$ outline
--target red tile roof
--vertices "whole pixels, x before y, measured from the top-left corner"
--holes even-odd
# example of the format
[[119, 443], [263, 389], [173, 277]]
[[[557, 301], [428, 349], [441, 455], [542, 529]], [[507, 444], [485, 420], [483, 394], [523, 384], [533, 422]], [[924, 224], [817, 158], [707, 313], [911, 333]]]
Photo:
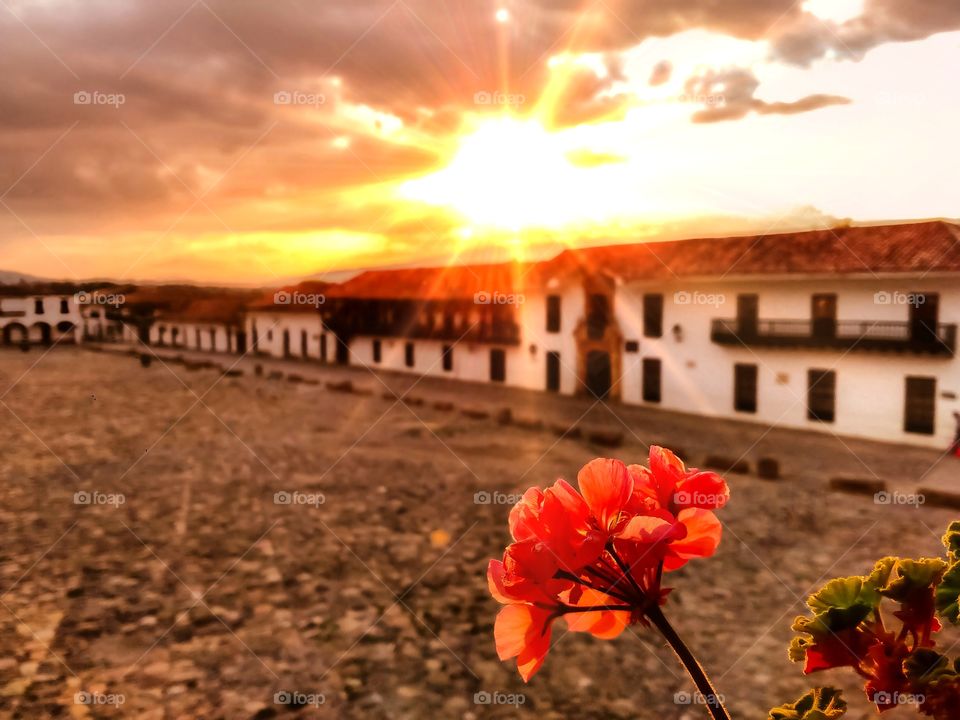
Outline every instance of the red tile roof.
[[242, 296], [224, 296], [199, 299], [193, 301], [184, 307], [173, 310], [161, 311], [158, 315], [158, 319], [200, 323], [241, 324], [247, 298]]
[[367, 271], [341, 284], [329, 288], [327, 298], [336, 298], [398, 300], [472, 300], [477, 293], [520, 293], [530, 284], [533, 266], [519, 263], [471, 265], [423, 268], [411, 268]]
[[803, 274], [870, 274], [895, 273], [960, 272], [960, 226], [942, 220], [879, 226], [847, 226], [821, 230], [719, 238], [707, 238], [623, 245], [615, 245], [567, 250], [547, 264], [555, 274], [576, 266], [588, 272], [602, 272], [627, 280], [683, 277]]

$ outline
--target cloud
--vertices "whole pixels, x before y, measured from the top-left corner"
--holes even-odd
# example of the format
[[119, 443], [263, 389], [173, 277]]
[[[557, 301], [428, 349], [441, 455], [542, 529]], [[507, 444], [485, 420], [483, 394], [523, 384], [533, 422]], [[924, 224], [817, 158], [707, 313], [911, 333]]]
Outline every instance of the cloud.
[[947, 0], [866, 0], [864, 11], [859, 17], [840, 23], [820, 19], [810, 13], [804, 13], [779, 29], [772, 42], [772, 54], [775, 59], [805, 66], [831, 52], [842, 58], [860, 60], [870, 50], [885, 43], [921, 40], [937, 33], [960, 29], [960, 3]]
[[684, 100], [702, 106], [691, 118], [694, 123], [707, 123], [740, 119], [751, 113], [766, 115], [786, 115], [797, 114], [835, 105], [849, 104], [850, 100], [845, 97], [821, 94], [813, 94], [792, 102], [767, 102], [754, 97], [760, 83], [751, 71], [741, 68], [724, 70], [708, 70], [687, 80], [684, 87]]

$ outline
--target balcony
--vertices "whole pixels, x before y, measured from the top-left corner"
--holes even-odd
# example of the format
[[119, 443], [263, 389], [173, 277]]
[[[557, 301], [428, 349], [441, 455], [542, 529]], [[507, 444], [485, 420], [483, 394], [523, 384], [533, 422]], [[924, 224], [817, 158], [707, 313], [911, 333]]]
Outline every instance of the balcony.
[[952, 324], [938, 324], [935, 328], [919, 327], [912, 322], [860, 321], [839, 321], [827, 328], [817, 327], [810, 320], [760, 320], [746, 327], [735, 319], [717, 319], [712, 322], [711, 337], [713, 342], [724, 345], [789, 349], [832, 349], [837, 350], [912, 353], [951, 357], [955, 354], [957, 325]]

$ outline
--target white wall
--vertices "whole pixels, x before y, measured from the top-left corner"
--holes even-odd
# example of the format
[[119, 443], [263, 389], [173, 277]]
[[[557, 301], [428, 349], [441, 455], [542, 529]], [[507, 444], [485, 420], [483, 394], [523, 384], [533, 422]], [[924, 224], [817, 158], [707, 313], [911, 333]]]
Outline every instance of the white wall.
[[[350, 364], [365, 366], [375, 369], [382, 369], [475, 382], [490, 382], [490, 349], [495, 348], [504, 349], [506, 360], [506, 385], [520, 386], [523, 375], [522, 351], [518, 347], [447, 341], [394, 338], [381, 338], [382, 356], [380, 364], [373, 361], [374, 337], [356, 337], [350, 341]], [[453, 345], [453, 365], [450, 371], [443, 370], [442, 352], [445, 345]], [[405, 363], [405, 347], [408, 342], [414, 345], [414, 367], [407, 367]]]
[[[257, 337], [257, 352], [280, 358], [284, 357], [284, 331], [289, 332], [289, 356], [296, 358], [321, 359], [321, 336], [327, 335], [327, 362], [333, 362], [335, 357], [335, 345], [332, 333], [326, 331], [317, 312], [258, 312], [249, 313], [246, 320], [247, 338], [248, 346]], [[304, 354], [302, 344], [303, 333], [306, 333], [306, 354]]]
[[[80, 308], [74, 296], [66, 295], [49, 295], [45, 296], [11, 297], [0, 297], [0, 309], [5, 313], [17, 313], [11, 317], [0, 317], [0, 330], [8, 325], [17, 324], [26, 326], [30, 342], [40, 342], [42, 338], [41, 324], [49, 325], [51, 341], [68, 342], [80, 342], [82, 338], [82, 327], [83, 321]], [[73, 329], [64, 332], [57, 329], [57, 325], [66, 321], [73, 325]], [[61, 301], [66, 301], [66, 312], [61, 311]], [[43, 312], [37, 312], [38, 301]]]
[[[584, 301], [578, 278], [550, 286], [546, 293], [538, 291], [526, 293], [517, 306], [517, 320], [521, 328], [521, 339], [518, 345], [498, 345], [449, 341], [394, 338], [381, 338], [382, 356], [380, 364], [373, 361], [373, 337], [355, 337], [350, 344], [350, 364], [472, 382], [490, 382], [490, 350], [496, 348], [504, 350], [506, 361], [506, 385], [541, 391], [546, 389], [546, 358], [549, 351], [559, 352], [561, 363], [561, 392], [571, 395], [579, 384], [576, 374], [576, 348], [574, 330], [583, 313]], [[561, 295], [561, 330], [557, 333], [547, 333], [546, 328], [546, 294]], [[443, 371], [442, 350], [445, 345], [453, 345], [453, 368], [449, 371]], [[414, 367], [407, 367], [405, 363], [405, 345], [408, 341], [414, 344]]]
[[[162, 347], [176, 347], [193, 350], [228, 353], [237, 351], [237, 340], [236, 335], [237, 329], [232, 326], [205, 322], [201, 323], [159, 319], [152, 324], [149, 332], [150, 344], [154, 346], [161, 346], [161, 331], [163, 336]], [[176, 345], [173, 341], [173, 328], [178, 329]]]
[[[876, 303], [875, 293], [935, 292], [940, 295], [940, 323], [960, 323], [960, 286], [954, 281], [930, 278], [921, 280], [876, 279], [801, 279], [683, 283], [632, 283], [618, 290], [615, 312], [626, 340], [640, 341], [639, 354], [624, 354], [623, 401], [642, 404], [640, 360], [646, 357], [662, 359], [662, 401], [660, 407], [711, 416], [734, 417], [771, 424], [945, 448], [955, 432], [952, 412], [960, 409], [960, 401], [943, 397], [943, 393], [960, 394], [960, 362], [953, 358], [905, 352], [897, 353], [861, 350], [781, 349], [721, 345], [711, 341], [711, 320], [736, 317], [736, 300], [738, 293], [757, 293], [760, 320], [781, 319], [810, 320], [813, 293], [836, 293], [839, 321], [908, 321], [908, 305]], [[905, 379], [909, 374], [937, 378], [936, 434], [931, 437], [903, 431]], [[811, 369], [833, 370], [837, 373], [836, 418], [832, 424], [807, 419], [807, 372]], [[733, 407], [733, 367], [738, 362], [758, 365], [758, 406], [756, 414], [736, 412]], [[664, 294], [663, 338], [643, 338], [642, 296], [649, 291]], [[687, 304], [676, 303], [678, 291], [686, 293], [683, 299], [699, 299]], [[678, 324], [683, 338], [678, 340], [671, 328]]]

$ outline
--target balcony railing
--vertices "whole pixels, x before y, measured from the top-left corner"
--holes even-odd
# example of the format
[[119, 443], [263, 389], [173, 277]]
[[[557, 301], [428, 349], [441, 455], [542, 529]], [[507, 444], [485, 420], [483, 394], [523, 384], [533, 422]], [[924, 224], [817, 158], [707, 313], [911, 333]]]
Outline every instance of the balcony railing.
[[714, 343], [729, 345], [744, 345], [753, 347], [826, 349], [901, 352], [950, 356], [955, 355], [957, 326], [953, 324], [937, 324], [936, 329], [907, 322], [867, 321], [839, 321], [825, 328], [810, 320], [760, 320], [753, 324], [744, 324], [735, 319], [717, 319], [712, 322], [711, 337]]

